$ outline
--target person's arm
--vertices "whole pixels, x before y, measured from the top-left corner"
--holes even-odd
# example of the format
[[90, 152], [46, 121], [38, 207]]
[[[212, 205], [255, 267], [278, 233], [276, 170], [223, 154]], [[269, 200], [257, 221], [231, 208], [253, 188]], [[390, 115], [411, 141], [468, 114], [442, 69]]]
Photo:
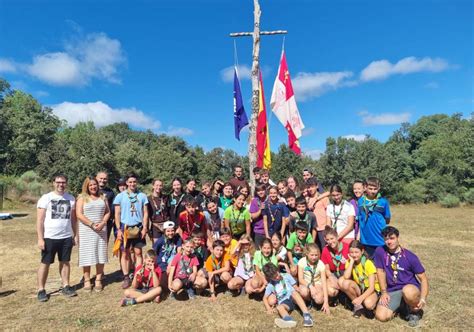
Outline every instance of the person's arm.
[[351, 302], [355, 305], [362, 305], [363, 301], [372, 294], [374, 293], [375, 289], [375, 285], [376, 275], [374, 274], [372, 274], [368, 276], [369, 286], [359, 297], [356, 298]]
[[121, 228], [121, 206], [118, 204], [115, 205], [115, 223], [117, 230], [117, 239], [122, 240], [122, 236], [123, 236]]
[[169, 268], [168, 279], [168, 289], [169, 287], [170, 291], [174, 291], [174, 289], [172, 287], [173, 280], [176, 267], [177, 266], [172, 265], [171, 264]]
[[339, 241], [341, 240], [354, 229], [355, 217], [353, 216], [348, 216], [348, 220], [347, 225], [338, 236]]
[[37, 221], [36, 228], [37, 232], [38, 244], [39, 249], [44, 250], [45, 250], [44, 231], [44, 224], [46, 213], [46, 209], [42, 208], [37, 208]]
[[197, 275], [198, 269], [198, 268], [195, 264], [193, 267], [193, 271], [189, 277], [189, 281], [194, 283], [195, 280]]
[[283, 244], [285, 244], [286, 240], [285, 235], [286, 228], [289, 222], [289, 218], [288, 217], [284, 217], [283, 219], [282, 217], [282, 224], [280, 232], [282, 239]]
[[325, 192], [321, 194], [316, 197], [315, 203], [323, 199], [328, 198], [330, 197], [330, 193], [329, 192]]
[[145, 239], [148, 232], [148, 218], [149, 220], [148, 206], [149, 202], [148, 204], [147, 198], [144, 199], [146, 200], [144, 203], [142, 208], [143, 210], [143, 218], [142, 223], [143, 225], [141, 233], [141, 238], [144, 239]]
[[259, 293], [264, 290], [267, 284], [267, 281], [263, 273], [259, 267], [258, 265], [254, 265], [255, 272], [257, 276], [261, 281], [262, 282], [262, 286], [258, 289], [256, 289], [256, 292]]
[[348, 265], [345, 266], [345, 270], [343, 276], [344, 279], [347, 280], [351, 280], [352, 278], [352, 272], [354, 264], [354, 261], [352, 257], [350, 256], [349, 255], [349, 260]]
[[[103, 217], [102, 218], [101, 222], [97, 224], [97, 226], [93, 225], [96, 227], [96, 230], [101, 231], [105, 226], [106, 228], [109, 218], [110, 220], [111, 213], [109, 205], [107, 199], [104, 199], [105, 207], [105, 212]], [[76, 208], [78, 209], [77, 205]], [[76, 214], [77, 216], [77, 213]]]
[[88, 227], [92, 228], [93, 226], [93, 222], [88, 219], [83, 213], [83, 208], [84, 202], [82, 198], [78, 198], [77, 202], [76, 203], [76, 215], [78, 220], [83, 224]]
[[264, 305], [267, 313], [269, 314], [273, 314], [274, 310], [270, 305], [268, 300], [269, 296], [270, 295], [264, 295], [263, 300]]
[[[330, 314], [329, 303], [328, 289], [328, 285], [327, 280], [326, 273], [321, 273], [321, 280], [323, 292], [323, 304], [321, 310], [322, 311], [327, 314]], [[325, 271], [328, 271], [327, 265]]]
[[265, 215], [263, 215], [263, 221], [265, 236], [268, 238], [270, 238], [269, 234], [268, 225], [268, 217], [265, 213]]
[[143, 277], [143, 273], [140, 269], [140, 271], [134, 273], [134, 276], [132, 280], [131, 288], [133, 289], [137, 289], [138, 287], [138, 282], [137, 278], [139, 274], [140, 275]]
[[297, 266], [298, 272], [297, 271], [298, 281], [299, 285], [303, 286], [307, 286], [309, 288], [307, 283], [304, 278], [304, 268], [299, 265]]
[[390, 208], [388, 200], [386, 202], [385, 213], [384, 217], [387, 225], [389, 225], [391, 220], [391, 215]]
[[229, 272], [230, 270], [230, 260], [226, 260], [223, 267], [217, 270], [213, 271], [213, 274], [218, 275], [219, 275], [225, 272]]
[[251, 219], [247, 219], [246, 221], [245, 219], [246, 229], [246, 234], [249, 238], [251, 235]]
[[385, 269], [377, 268], [377, 277], [380, 287], [381, 292], [381, 296], [379, 302], [382, 305], [386, 307], [390, 301], [390, 297], [387, 291], [387, 286]]
[[331, 273], [329, 264], [325, 264], [325, 269], [326, 277], [329, 278], [330, 278], [330, 277], [332, 273]]
[[422, 309], [426, 304], [426, 300], [429, 293], [429, 286], [428, 279], [425, 272], [416, 275], [419, 280], [421, 284], [420, 296], [420, 300], [417, 305], [416, 308], [418, 309]]
[[73, 234], [73, 245], [79, 244], [78, 243], [79, 239], [78, 235], [78, 228], [76, 215], [76, 211], [75, 204], [74, 205], [71, 209], [71, 223]]
[[159, 278], [157, 273], [156, 273], [155, 269], [152, 269], [151, 273], [152, 273], [153, 286], [154, 288], [159, 287], [160, 287], [160, 278]]

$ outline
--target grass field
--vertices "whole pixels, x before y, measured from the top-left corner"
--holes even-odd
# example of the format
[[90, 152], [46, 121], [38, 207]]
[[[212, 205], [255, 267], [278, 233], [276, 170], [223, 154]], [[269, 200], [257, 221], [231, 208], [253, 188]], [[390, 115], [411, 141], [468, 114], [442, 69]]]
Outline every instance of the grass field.
[[[47, 303], [39, 303], [36, 299], [36, 273], [39, 262], [39, 250], [36, 245], [35, 221], [35, 211], [29, 207], [21, 210], [29, 216], [0, 222], [0, 235], [1, 275], [3, 282], [0, 299], [0, 325], [3, 330], [24, 330], [125, 329], [154, 330], [159, 328], [183, 330], [225, 330], [232, 329], [263, 330], [274, 329], [273, 316], [266, 314], [262, 303], [242, 297], [233, 298], [229, 295], [218, 295], [218, 303], [212, 304], [208, 298], [199, 298], [193, 301], [165, 301], [159, 304], [150, 303], [131, 307], [121, 308], [118, 303], [123, 294], [119, 282], [110, 277], [113, 282], [107, 285], [102, 293], [87, 293], [79, 289], [77, 298], [67, 298], [53, 294]], [[474, 248], [473, 239], [474, 209], [470, 207], [443, 209], [435, 205], [412, 206], [394, 206], [392, 210], [392, 224], [400, 229], [402, 245], [415, 252], [420, 258], [426, 269], [430, 284], [428, 304], [421, 327], [427, 329], [451, 329], [474, 330], [474, 287], [470, 284], [473, 277]], [[364, 318], [353, 319], [350, 312], [341, 307], [331, 308], [331, 315], [327, 316], [319, 312], [312, 311], [316, 329], [345, 330], [378, 330], [385, 329], [398, 330], [407, 328], [406, 322], [398, 318], [384, 324]], [[57, 290], [60, 285], [57, 261], [51, 268], [47, 288], [48, 292]], [[76, 285], [81, 278], [81, 271], [77, 266], [77, 249], [73, 249], [71, 283]], [[118, 259], [112, 258], [106, 268], [107, 275], [118, 270]], [[302, 324], [302, 317], [295, 311], [293, 315]]]

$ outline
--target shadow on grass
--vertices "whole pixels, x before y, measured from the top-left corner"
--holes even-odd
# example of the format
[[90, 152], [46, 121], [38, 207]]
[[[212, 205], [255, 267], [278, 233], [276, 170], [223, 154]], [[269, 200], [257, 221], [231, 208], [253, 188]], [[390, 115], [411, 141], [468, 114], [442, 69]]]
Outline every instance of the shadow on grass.
[[0, 292], [0, 297], [6, 297], [17, 292], [17, 290], [6, 290], [8, 291]]

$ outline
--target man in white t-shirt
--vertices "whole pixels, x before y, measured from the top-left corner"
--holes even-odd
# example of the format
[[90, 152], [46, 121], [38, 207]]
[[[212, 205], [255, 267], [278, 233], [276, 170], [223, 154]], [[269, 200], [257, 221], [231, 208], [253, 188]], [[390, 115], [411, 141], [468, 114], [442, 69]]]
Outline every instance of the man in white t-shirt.
[[59, 268], [63, 285], [62, 294], [69, 297], [76, 296], [76, 291], [69, 285], [70, 273], [70, 259], [72, 248], [76, 243], [77, 226], [76, 222], [75, 203], [75, 198], [65, 191], [67, 184], [67, 177], [62, 174], [53, 175], [53, 182], [54, 190], [42, 196], [37, 204], [37, 226], [38, 246], [41, 250], [41, 262], [38, 272], [38, 292], [37, 297], [40, 302], [44, 302], [49, 299], [45, 290], [45, 286], [49, 271], [50, 264], [54, 263], [54, 259], [57, 253], [59, 264]]

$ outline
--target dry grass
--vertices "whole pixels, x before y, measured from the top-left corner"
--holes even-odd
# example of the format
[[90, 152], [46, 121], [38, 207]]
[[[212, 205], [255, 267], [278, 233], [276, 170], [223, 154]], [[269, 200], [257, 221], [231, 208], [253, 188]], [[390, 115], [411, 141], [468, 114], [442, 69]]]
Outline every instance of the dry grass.
[[[206, 298], [199, 298], [194, 301], [168, 301], [158, 304], [146, 304], [124, 308], [119, 307], [118, 302], [122, 295], [119, 281], [109, 284], [102, 293], [89, 293], [79, 290], [79, 297], [65, 298], [60, 295], [54, 296], [47, 303], [39, 303], [36, 299], [36, 272], [39, 261], [39, 252], [36, 248], [36, 239], [33, 209], [28, 209], [29, 216], [1, 222], [0, 244], [2, 287], [0, 301], [0, 325], [2, 329], [34, 330], [45, 329], [59, 330], [90, 329], [125, 329], [154, 330], [160, 328], [183, 330], [201, 330], [236, 329], [259, 330], [273, 329], [273, 317], [266, 314], [262, 303], [242, 297], [233, 298], [229, 295], [219, 295], [217, 304], [213, 304]], [[473, 208], [442, 209], [435, 205], [419, 206], [393, 206], [393, 224], [401, 229], [403, 245], [417, 253], [424, 264], [430, 281], [430, 294], [427, 308], [421, 327], [428, 329], [450, 328], [467, 330], [474, 329], [473, 288], [470, 283], [473, 278], [472, 264], [474, 260], [473, 241]], [[332, 309], [331, 317], [313, 311], [316, 327], [326, 329], [374, 330], [387, 329], [398, 330], [406, 328], [406, 323], [398, 318], [385, 324], [363, 318], [359, 320], [351, 318], [351, 313], [340, 307]], [[47, 291], [53, 291], [59, 287], [60, 281], [56, 262], [51, 268]], [[76, 264], [72, 269], [72, 283], [78, 282], [82, 275]], [[107, 274], [117, 270], [118, 261], [114, 258], [106, 267]], [[73, 251], [72, 262], [77, 262], [77, 250]], [[300, 314], [295, 312], [293, 316], [302, 321]]]

